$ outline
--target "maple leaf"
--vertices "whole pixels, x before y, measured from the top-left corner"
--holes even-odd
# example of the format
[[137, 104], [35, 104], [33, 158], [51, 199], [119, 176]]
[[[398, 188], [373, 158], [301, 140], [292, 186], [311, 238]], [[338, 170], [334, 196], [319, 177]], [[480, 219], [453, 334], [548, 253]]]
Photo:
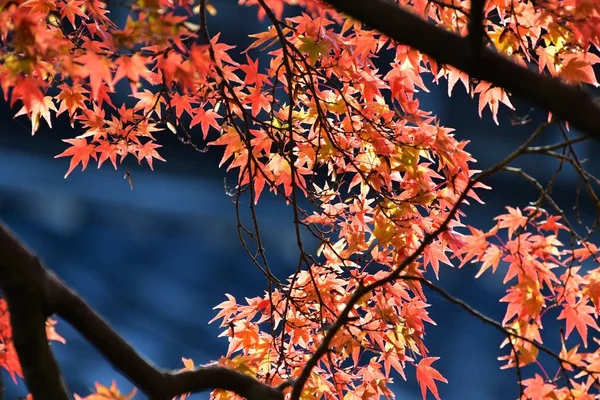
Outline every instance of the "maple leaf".
[[85, 94], [90, 93], [79, 84], [74, 84], [71, 86], [64, 84], [60, 84], [57, 88], [61, 90], [56, 99], [61, 101], [56, 115], [60, 115], [63, 111], [68, 111], [68, 114], [71, 119], [71, 125], [73, 128], [73, 122], [72, 120], [78, 110], [85, 107], [84, 100], [86, 100]]
[[234, 296], [226, 293], [225, 295], [228, 300], [224, 301], [213, 308], [213, 310], [220, 309], [216, 316], [211, 319], [208, 323], [211, 323], [218, 319], [224, 319], [220, 326], [222, 327], [226, 325], [230, 320], [232, 315], [236, 313], [238, 308], [237, 302]]
[[175, 113], [178, 119], [182, 117], [184, 111], [188, 113], [188, 115], [193, 116], [192, 104], [196, 104], [199, 102], [195, 98], [187, 95], [181, 95], [176, 93], [171, 96], [170, 101], [171, 106], [175, 108]]
[[556, 60], [555, 55], [556, 57], [556, 48], [553, 46], [548, 46], [546, 47], [540, 47], [536, 49], [536, 53], [538, 56], [539, 60], [538, 62], [539, 72], [543, 72], [544, 68], [548, 68], [548, 70], [552, 76], [556, 76], [556, 66], [555, 64]]
[[60, 335], [56, 332], [55, 327], [57, 323], [56, 321], [52, 319], [48, 319], [46, 322], [46, 335], [49, 340], [57, 341], [63, 343], [61, 344], [66, 344], [66, 340]]
[[573, 329], [576, 328], [585, 345], [583, 346], [587, 347], [587, 326], [591, 327], [596, 330], [600, 330], [594, 317], [592, 317], [595, 311], [594, 308], [583, 302], [580, 302], [574, 305], [567, 303], [562, 305], [563, 309], [557, 318], [558, 320], [565, 319], [566, 327], [565, 338], [568, 338]]
[[182, 361], [184, 365], [184, 368], [180, 371], [190, 370], [194, 370], [194, 364], [193, 359], [190, 359], [182, 357]]
[[160, 92], [155, 93], [145, 88], [143, 92], [141, 92], [132, 94], [132, 97], [139, 99], [135, 107], [135, 110], [143, 110], [143, 115], [147, 117], [151, 117], [154, 112], [160, 119], [162, 114], [161, 109], [161, 104], [167, 103]]
[[146, 159], [147, 163], [153, 171], [153, 160], [154, 158], [164, 162], [166, 160], [159, 155], [156, 149], [162, 147], [162, 146], [158, 144], [151, 141], [149, 141], [143, 145], [139, 146], [138, 150], [137, 159], [140, 164], [142, 159]]
[[549, 399], [553, 397], [552, 395], [556, 389], [556, 385], [548, 383], [538, 374], [535, 374], [535, 377], [533, 378], [523, 380], [524, 392], [523, 394], [529, 399], [541, 400], [545, 399]]
[[112, 85], [116, 84], [119, 80], [125, 77], [130, 81], [132, 93], [136, 93], [136, 84], [140, 82], [140, 76], [150, 82], [151, 78], [149, 72], [146, 66], [147, 58], [136, 53], [130, 56], [124, 55], [118, 58], [114, 62], [117, 68], [113, 78]]
[[204, 139], [207, 138], [210, 127], [212, 127], [216, 129], [220, 129], [220, 125], [215, 118], [221, 118], [221, 116], [215, 112], [211, 110], [206, 110], [202, 107], [193, 110], [194, 115], [190, 124], [190, 128], [198, 124], [201, 124]]
[[265, 75], [260, 73], [259, 72], [258, 64], [258, 60], [254, 61], [246, 54], [247, 64], [241, 64], [238, 69], [242, 70], [245, 74], [244, 83], [248, 85], [255, 84], [259, 86], [267, 79]]
[[[460, 80], [469, 94], [470, 89], [469, 82], [469, 78], [468, 74], [457, 69], [449, 66], [448, 66], [443, 69], [447, 72], [448, 86], [448, 96], [451, 97], [451, 94], [457, 82]], [[440, 70], [440, 75], [442, 72]]]
[[582, 362], [584, 355], [578, 352], [579, 344], [575, 346], [569, 350], [567, 350], [566, 345], [564, 339], [562, 339], [562, 345], [561, 350], [559, 354], [560, 359], [566, 361], [562, 363], [562, 368], [563, 368], [569, 371], [574, 371], [573, 365], [578, 366], [584, 366], [583, 361]]
[[50, 128], [52, 127], [51, 120], [50, 110], [57, 112], [57, 110], [53, 102], [53, 98], [49, 96], [45, 96], [40, 100], [33, 98], [29, 106], [23, 106], [15, 115], [15, 117], [26, 114], [30, 117], [32, 126], [32, 137], [39, 128], [40, 118], [43, 118], [47, 123]]
[[307, 53], [309, 58], [310, 65], [315, 65], [319, 58], [329, 55], [330, 49], [330, 45], [325, 41], [320, 41], [318, 42], [313, 39], [309, 37], [299, 37], [298, 39], [302, 44], [297, 48], [300, 50]]
[[83, 0], [70, 0], [65, 2], [60, 11], [62, 18], [66, 17], [69, 21], [74, 29], [76, 29], [75, 20], [75, 16], [78, 16], [85, 20], [89, 19], [87, 15], [84, 11], [84, 7], [85, 1]]
[[597, 258], [599, 253], [598, 248], [594, 243], [583, 241], [578, 248], [572, 251], [572, 257], [581, 263], [591, 257]]
[[[23, 106], [28, 112], [33, 109], [34, 105], [44, 101], [44, 95], [42, 91], [43, 83], [34, 77], [27, 76], [25, 77], [19, 77], [14, 84], [9, 103], [12, 108], [16, 101], [21, 100], [23, 104]], [[8, 93], [8, 88], [3, 86], [4, 93]]]
[[431, 366], [432, 363], [439, 359], [439, 357], [424, 357], [416, 366], [416, 377], [420, 387], [423, 399], [425, 400], [427, 390], [431, 391], [431, 392], [437, 400], [441, 400], [440, 399], [435, 381], [436, 380], [446, 383], [448, 382], [438, 371]]
[[[195, 369], [193, 360], [191, 359], [186, 358], [182, 357], [182, 361], [184, 365], [184, 368], [180, 370], [180, 372], [187, 371], [192, 371]], [[179, 400], [184, 400], [191, 394], [189, 393], [185, 393], [181, 395]]]
[[117, 387], [116, 382], [112, 380], [111, 386], [109, 387], [104, 386], [97, 382], [95, 385], [96, 393], [87, 396], [83, 398], [76, 394], [74, 396], [76, 400], [131, 400], [135, 395], [138, 390], [134, 387], [130, 393], [126, 395], [121, 393]]
[[431, 264], [436, 277], [439, 281], [439, 263], [441, 262], [447, 265], [452, 266], [451, 262], [448, 258], [446, 254], [446, 249], [442, 241], [434, 241], [431, 245], [426, 248], [423, 253], [424, 259], [424, 265]]
[[245, 51], [246, 52], [254, 48], [259, 47], [264, 44], [266, 44], [264, 48], [271, 47], [277, 40], [277, 31], [274, 26], [270, 26], [267, 31], [249, 35], [250, 38], [256, 38]]
[[91, 156], [95, 161], [97, 159], [96, 152], [96, 146], [90, 143], [89, 144], [85, 138], [77, 138], [73, 139], [63, 139], [64, 142], [71, 144], [71, 147], [68, 148], [63, 152], [54, 157], [57, 158], [71, 156], [69, 168], [64, 177], [65, 179], [81, 161], [82, 167], [82, 172], [87, 166]]
[[490, 83], [482, 82], [473, 90], [473, 94], [480, 93], [479, 102], [479, 114], [482, 118], [482, 112], [486, 105], [489, 107], [492, 113], [494, 122], [498, 125], [499, 123], [497, 117], [499, 109], [499, 103], [503, 103], [511, 109], [514, 109], [505, 90], [499, 87], [492, 87]]
[[215, 59], [218, 65], [221, 66], [223, 61], [235, 66], [240, 65], [234, 61], [227, 53], [228, 50], [235, 48], [235, 46], [230, 46], [223, 43], [219, 43], [218, 41], [220, 37], [221, 33], [219, 32], [210, 40], [211, 46], [213, 50]]
[[51, 11], [56, 10], [56, 5], [54, 0], [28, 0], [22, 3], [22, 7], [25, 7], [30, 9], [32, 13], [38, 13], [46, 15]]
[[485, 252], [481, 258], [483, 262], [479, 271], [475, 276], [475, 279], [479, 277], [490, 267], [492, 267], [492, 273], [495, 273], [503, 254], [501, 249], [497, 246], [491, 245], [485, 251]]
[[98, 159], [98, 168], [102, 167], [101, 166], [107, 159], [110, 160], [116, 171], [117, 167], [117, 157], [121, 152], [120, 147], [116, 144], [110, 143], [106, 141], [102, 141], [95, 149], [100, 155]]
[[540, 291], [540, 283], [533, 279], [526, 277], [516, 285], [507, 290], [508, 294], [499, 301], [509, 303], [502, 323], [505, 324], [509, 321], [516, 315], [522, 320], [526, 320], [530, 318], [537, 320], [541, 311], [545, 304], [545, 300]]
[[90, 51], [88, 51], [83, 55], [76, 58], [75, 60], [83, 66], [81, 78], [89, 77], [91, 89], [92, 97], [94, 100], [98, 100], [99, 96], [100, 87], [103, 82], [107, 83], [111, 91], [114, 90], [111, 69], [112, 63], [106, 58]]
[[574, 53], [576, 54], [570, 54], [562, 57], [563, 66], [559, 71], [559, 76], [569, 83], [587, 83], [597, 87], [599, 85], [596, 78], [593, 67], [593, 64], [600, 62], [600, 58], [590, 53], [588, 54]]
[[213, 145], [226, 146], [223, 156], [219, 164], [219, 168], [232, 156], [235, 158], [242, 150], [244, 146], [240, 137], [237, 131], [232, 127], [228, 127], [226, 131], [216, 140], [208, 143], [208, 145]]
[[256, 117], [260, 112], [262, 110], [269, 112], [271, 108], [271, 95], [266, 94], [261, 91], [260, 85], [251, 88], [249, 95], [245, 97], [244, 101], [251, 104], [252, 116]]
[[527, 217], [523, 216], [520, 209], [507, 206], [508, 214], [504, 214], [496, 217], [493, 219], [498, 221], [498, 228], [508, 228], [508, 236], [512, 237], [515, 231], [525, 226], [527, 222]]
[[600, 310], [600, 267], [588, 272], [586, 276], [587, 284], [584, 288], [583, 293], [589, 297], [595, 306], [597, 314]]
[[569, 229], [559, 222], [562, 218], [559, 216], [549, 216], [547, 219], [537, 226], [541, 229], [553, 231], [555, 235], [558, 235], [559, 230], [568, 230]]
[[97, 103], [98, 107], [102, 107], [104, 102], [114, 109], [116, 108], [112, 101], [109, 93], [114, 93], [114, 91], [107, 83], [103, 82], [98, 85], [97, 92], [95, 99], [94, 99]]
[[288, 197], [290, 194], [292, 189], [291, 184], [291, 176], [292, 172], [289, 161], [284, 157], [282, 157], [278, 154], [274, 154], [269, 161], [267, 165], [267, 169], [273, 174], [273, 178], [276, 185], [280, 184], [284, 185], [284, 192]]

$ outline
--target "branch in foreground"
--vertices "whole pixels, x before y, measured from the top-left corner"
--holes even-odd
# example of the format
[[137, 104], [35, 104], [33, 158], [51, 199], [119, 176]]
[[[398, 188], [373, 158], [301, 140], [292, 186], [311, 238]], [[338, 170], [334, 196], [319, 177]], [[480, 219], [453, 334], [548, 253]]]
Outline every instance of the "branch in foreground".
[[483, 48], [476, 63], [471, 62], [469, 38], [463, 38], [434, 26], [414, 15], [385, 0], [324, 0], [329, 4], [344, 13], [366, 24], [394, 40], [412, 47], [435, 59], [438, 63], [450, 65], [459, 69], [478, 79], [490, 82], [535, 105], [570, 123], [574, 127], [600, 141], [600, 109], [589, 94], [578, 88], [567, 85], [554, 78], [543, 76], [518, 65], [501, 55], [487, 48]]
[[202, 367], [192, 371], [174, 372], [160, 371], [133, 349], [119, 334], [76, 294], [64, 285], [57, 303], [56, 312], [84, 336], [109, 362], [129, 379], [141, 390], [153, 399], [171, 398], [184, 393], [220, 389], [231, 391], [250, 400], [270, 400], [283, 399], [283, 394], [281, 390], [266, 385], [251, 377], [223, 367]]
[[27, 386], [36, 400], [70, 400], [57, 364], [47, 342], [45, 330], [45, 322], [48, 316], [55, 312], [67, 321], [85, 337], [111, 364], [152, 400], [170, 399], [184, 393], [219, 389], [231, 391], [250, 400], [284, 400], [283, 387], [271, 387], [251, 377], [223, 367], [203, 367], [190, 371], [179, 372], [161, 371], [140, 355], [119, 335], [82, 299], [63, 282], [47, 270], [40, 260], [0, 221], [0, 285], [8, 301], [14, 341], [24, 373]]
[[472, 0], [468, 28], [468, 40], [470, 48], [472, 64], [474, 68], [477, 68], [481, 52], [484, 47], [483, 43], [484, 43], [485, 30], [483, 22], [485, 4], [486, 0]]
[[0, 285], [9, 306], [13, 340], [27, 385], [36, 400], [67, 400], [71, 398], [63, 382], [61, 373], [57, 363], [50, 349], [46, 335], [45, 323], [47, 318], [43, 280], [41, 276], [36, 280], [36, 275], [43, 271], [38, 260], [13, 234], [0, 223]]

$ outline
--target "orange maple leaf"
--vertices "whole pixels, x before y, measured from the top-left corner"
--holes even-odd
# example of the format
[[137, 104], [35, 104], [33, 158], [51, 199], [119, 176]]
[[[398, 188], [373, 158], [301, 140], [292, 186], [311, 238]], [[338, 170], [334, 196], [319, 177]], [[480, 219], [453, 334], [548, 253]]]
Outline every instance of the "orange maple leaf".
[[220, 125], [216, 119], [222, 117], [212, 110], [206, 110], [202, 107], [194, 110], [194, 116], [190, 124], [190, 128], [200, 123], [203, 134], [204, 139], [208, 138], [207, 137], [211, 126], [216, 129], [220, 129]]
[[75, 61], [83, 65], [82, 74], [82, 78], [89, 77], [93, 100], [94, 99], [98, 101], [101, 83], [106, 81], [111, 91], [114, 90], [111, 68], [112, 63], [108, 59], [93, 52], [89, 51], [83, 55], [76, 58]]
[[116, 382], [112, 380], [111, 386], [109, 387], [104, 386], [97, 382], [95, 383], [96, 393], [87, 396], [83, 398], [76, 394], [74, 396], [76, 400], [131, 400], [135, 395], [138, 390], [134, 387], [130, 393], [126, 395], [121, 393], [117, 387]]
[[167, 161], [159, 155], [156, 149], [162, 147], [162, 146], [151, 141], [149, 141], [143, 145], [139, 146], [137, 158], [140, 164], [142, 159], [146, 159], [147, 163], [153, 171], [153, 158], [163, 161]]
[[599, 85], [594, 72], [593, 64], [600, 62], [600, 58], [590, 53], [584, 54], [580, 53], [564, 55], [562, 58], [563, 67], [559, 71], [559, 76], [568, 82], [574, 84], [587, 83], [597, 87]]
[[79, 16], [84, 20], [89, 19], [84, 11], [85, 7], [85, 0], [70, 0], [66, 2], [65, 1], [64, 5], [60, 11], [62, 18], [66, 17], [69, 21], [74, 29], [76, 29], [75, 20], [75, 16]]
[[539, 374], [535, 374], [535, 377], [533, 378], [523, 380], [522, 384], [525, 388], [523, 393], [527, 399], [537, 399], [541, 400], [546, 399], [550, 399], [552, 394], [556, 389], [556, 385], [548, 383]]
[[117, 65], [117, 69], [114, 75], [112, 83], [113, 85], [126, 76], [130, 82], [132, 93], [136, 93], [136, 84], [140, 82], [140, 78], [143, 78], [148, 81], [151, 81], [150, 72], [146, 66], [147, 58], [137, 53], [130, 56], [124, 55], [115, 60], [115, 65]]
[[493, 219], [498, 221], [498, 228], [508, 228], [508, 236], [512, 237], [515, 231], [516, 231], [520, 228], [524, 227], [528, 219], [524, 216], [519, 208], [506, 207], [508, 214], [504, 214], [496, 217]]
[[50, 128], [52, 128], [50, 111], [58, 112], [50, 96], [46, 96], [41, 99], [37, 99], [36, 97], [33, 97], [29, 106], [23, 106], [15, 115], [15, 117], [26, 114], [30, 117], [32, 126], [32, 136], [39, 129], [40, 118], [43, 118], [47, 123]]
[[563, 309], [557, 319], [560, 320], [565, 318], [566, 326], [565, 338], [568, 338], [573, 329], [576, 328], [584, 343], [584, 346], [587, 347], [587, 327], [589, 326], [599, 331], [600, 329], [595, 319], [592, 315], [594, 315], [595, 309], [583, 302], [574, 305], [567, 303], [562, 305]]
[[446, 383], [448, 382], [438, 371], [431, 366], [432, 363], [439, 359], [439, 357], [427, 357], [420, 360], [416, 367], [416, 379], [420, 386], [423, 399], [426, 399], [426, 393], [428, 388], [437, 400], [441, 400], [440, 399], [435, 381], [436, 380]]
[[89, 144], [85, 138], [76, 138], [74, 139], [63, 139], [64, 142], [71, 144], [71, 147], [68, 148], [63, 152], [54, 157], [57, 158], [71, 156], [69, 168], [64, 177], [65, 179], [70, 174], [77, 165], [81, 162], [82, 166], [82, 172], [87, 166], [91, 156], [95, 161], [97, 159], [96, 152], [96, 146], [90, 143]]
[[492, 87], [491, 83], [486, 82], [482, 82], [473, 90], [473, 94], [480, 93], [479, 102], [479, 114], [482, 118], [482, 112], [486, 105], [489, 107], [492, 113], [494, 122], [498, 125], [499, 123], [497, 117], [500, 103], [504, 103], [508, 108], [515, 110], [505, 90], [499, 87]]

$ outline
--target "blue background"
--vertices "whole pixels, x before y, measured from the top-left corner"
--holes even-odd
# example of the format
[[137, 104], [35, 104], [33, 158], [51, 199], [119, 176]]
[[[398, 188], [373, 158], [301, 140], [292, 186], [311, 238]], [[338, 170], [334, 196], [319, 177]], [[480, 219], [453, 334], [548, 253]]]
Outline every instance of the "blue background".
[[[129, 159], [117, 172], [107, 164], [97, 171], [92, 164], [84, 173], [77, 171], [64, 180], [68, 159], [53, 160], [65, 147], [60, 138], [76, 136], [63, 119], [57, 122], [54, 130], [42, 129], [32, 139], [27, 119], [12, 120], [13, 112], [4, 104], [0, 114], [4, 126], [0, 138], [0, 216], [11, 228], [146, 357], [162, 368], [180, 368], [182, 355], [204, 364], [226, 353], [227, 341], [216, 337], [220, 333], [216, 324], [206, 324], [215, 314], [212, 307], [224, 300], [224, 292], [241, 299], [263, 293], [265, 281], [243, 252], [237, 237], [234, 207], [226, 193], [225, 171], [217, 168], [221, 150], [200, 154], [175, 141], [169, 132], [157, 136], [165, 146], [161, 153], [169, 163], [155, 162], [155, 173]], [[435, 365], [451, 383], [438, 385], [442, 399], [516, 399], [518, 392], [515, 370], [500, 371], [497, 357], [506, 354], [498, 348], [503, 336], [434, 294], [429, 294], [430, 312], [438, 326], [428, 326], [426, 340], [433, 356], [443, 357]], [[495, 126], [487, 109], [481, 121], [477, 115], [477, 103], [468, 97], [459, 83], [450, 99], [444, 85], [429, 84], [432, 93], [422, 97], [422, 108], [435, 111], [443, 125], [456, 128], [458, 138], [473, 141], [467, 148], [480, 162], [479, 170], [495, 163], [512, 151], [545, 117], [544, 113], [534, 114], [535, 121], [522, 127], [510, 126], [510, 113], [504, 106], [500, 114], [500, 127]], [[108, 385], [114, 378], [125, 393], [132, 387], [65, 323], [61, 322], [56, 329], [68, 340], [67, 345], [52, 344], [72, 391], [87, 396], [95, 381]], [[281, 278], [287, 276], [295, 267], [297, 253], [290, 209], [285, 207], [281, 198], [265, 195], [258, 207], [270, 262]], [[497, 301], [505, 294], [499, 277], [486, 274], [478, 280], [472, 279], [479, 266], [468, 265], [460, 270], [442, 267], [441, 286], [500, 321], [506, 308]], [[469, 206], [467, 222], [484, 229], [492, 226], [492, 218], [502, 212], [505, 205], [522, 206], [536, 199], [536, 192], [513, 175], [501, 174], [487, 182], [494, 190], [480, 193], [486, 204]], [[210, 19], [211, 34], [223, 30], [223, 40], [242, 48], [249, 35], [265, 28], [256, 22], [256, 9], [240, 8], [230, 1], [218, 5], [218, 17]], [[576, 175], [566, 167], [554, 190], [555, 198], [567, 211], [573, 205]], [[544, 182], [558, 165], [554, 160], [540, 156], [525, 158], [517, 164]], [[408, 383], [397, 377], [394, 390], [398, 399], [421, 399], [412, 369], [407, 367]], [[580, 145], [580, 158], [588, 158], [587, 169], [593, 172], [600, 168], [597, 143]], [[15, 387], [4, 374], [9, 399], [27, 392], [22, 381]], [[558, 132], [549, 132], [539, 143], [553, 143], [562, 140]], [[135, 189], [131, 190], [122, 175], [126, 167], [131, 171]], [[531, 108], [513, 99], [521, 116]], [[594, 216], [591, 207], [584, 209], [584, 221]], [[206, 399], [209, 394], [200, 394], [191, 398]]]

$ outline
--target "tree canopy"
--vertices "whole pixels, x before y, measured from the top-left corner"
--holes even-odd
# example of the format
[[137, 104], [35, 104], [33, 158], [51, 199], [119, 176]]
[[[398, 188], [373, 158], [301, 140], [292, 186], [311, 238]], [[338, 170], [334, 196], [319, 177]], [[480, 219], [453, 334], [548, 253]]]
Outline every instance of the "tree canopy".
[[[439, 399], [438, 384], [447, 382], [427, 347], [428, 297], [433, 292], [504, 334], [499, 355], [503, 368], [513, 368], [522, 399], [594, 399], [599, 395], [600, 359], [597, 318], [600, 307], [600, 254], [595, 240], [600, 204], [596, 191], [600, 182], [577, 155], [578, 144], [600, 136], [600, 110], [592, 94], [598, 85], [594, 67], [599, 62], [600, 4], [597, 0], [409, 0], [238, 0], [244, 11], [270, 23], [267, 30], [252, 35], [249, 47], [239, 48], [211, 30], [211, 18], [219, 12], [220, 2], [205, 0], [9, 0], [0, 6], [0, 84], [6, 101], [31, 122], [31, 134], [61, 118], [70, 120], [74, 133], [58, 157], [70, 157], [65, 178], [79, 166], [111, 164], [116, 170], [126, 156], [152, 167], [160, 156], [160, 138], [169, 133], [199, 152], [223, 151], [220, 165], [238, 175], [232, 193], [241, 247], [265, 279], [265, 292], [241, 301], [228, 293], [210, 323], [218, 323], [229, 344], [227, 354], [210, 365], [184, 357], [182, 370], [160, 370], [142, 357], [93, 310], [10, 232], [0, 224], [0, 284], [6, 301], [0, 303], [0, 364], [15, 377], [23, 377], [35, 400], [72, 399], [47, 340], [65, 341], [55, 330], [53, 313], [68, 321], [149, 399], [185, 399], [188, 393], [211, 390], [213, 399], [366, 399], [395, 397], [388, 385], [414, 371], [423, 396]], [[489, 169], [479, 170], [465, 140], [420, 105], [423, 91], [446, 80], [449, 93], [465, 89], [478, 103], [479, 115], [499, 123], [500, 108], [512, 109], [514, 95], [549, 113], [546, 122], [534, 128], [518, 147]], [[288, 277], [273, 274], [264, 246], [256, 204], [269, 191], [288, 204], [297, 242], [297, 261]], [[496, 322], [438, 285], [439, 269], [475, 265], [475, 275], [494, 274], [506, 287], [504, 319]], [[543, 183], [515, 164], [524, 154], [557, 159], [557, 174], [567, 167], [576, 172], [584, 196], [598, 212], [591, 227], [569, 216], [552, 198], [553, 179]], [[496, 216], [490, 229], [484, 230], [468, 219], [470, 201], [478, 202], [490, 176], [505, 172], [532, 185], [540, 194], [524, 209], [506, 200], [506, 213]], [[135, 396], [97, 383], [95, 394], [75, 394], [75, 399], [129, 399]], [[563, 139], [547, 146], [537, 143], [553, 127]], [[505, 128], [532, 123], [519, 109]], [[545, 332], [544, 322], [558, 318], [565, 329]], [[542, 335], [562, 344], [557, 349], [544, 345]], [[111, 16], [117, 11], [127, 13], [125, 22]], [[307, 236], [317, 240], [317, 248], [306, 246]], [[552, 363], [539, 361], [542, 352]], [[239, 215], [247, 211], [250, 223]]]

